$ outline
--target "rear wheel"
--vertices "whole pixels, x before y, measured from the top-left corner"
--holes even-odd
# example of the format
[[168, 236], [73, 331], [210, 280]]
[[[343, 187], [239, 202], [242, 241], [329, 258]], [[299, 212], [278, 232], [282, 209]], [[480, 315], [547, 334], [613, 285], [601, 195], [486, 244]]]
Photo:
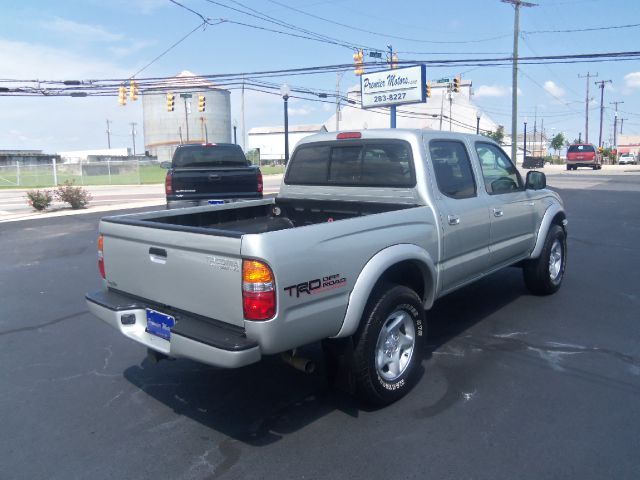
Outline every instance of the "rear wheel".
[[353, 337], [354, 346], [352, 364], [352, 373], [358, 397], [365, 402], [376, 405], [387, 405], [401, 398], [412, 388], [416, 381], [423, 356], [423, 336], [425, 332], [425, 315], [421, 300], [413, 290], [403, 286], [386, 284], [372, 300], [363, 317], [361, 326]]
[[525, 283], [529, 290], [533, 293], [539, 295], [548, 295], [556, 292], [560, 287], [563, 280], [565, 270], [567, 255], [567, 251], [566, 236], [564, 230], [558, 225], [552, 225], [547, 235], [541, 254], [537, 259], [529, 260], [525, 265], [523, 271]]

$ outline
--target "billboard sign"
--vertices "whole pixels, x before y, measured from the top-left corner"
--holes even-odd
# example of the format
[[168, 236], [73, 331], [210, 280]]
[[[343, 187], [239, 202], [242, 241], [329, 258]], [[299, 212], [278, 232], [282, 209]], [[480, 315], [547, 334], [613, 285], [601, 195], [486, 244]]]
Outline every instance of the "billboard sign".
[[361, 76], [362, 108], [386, 107], [396, 105], [426, 102], [426, 70], [424, 65], [366, 73]]

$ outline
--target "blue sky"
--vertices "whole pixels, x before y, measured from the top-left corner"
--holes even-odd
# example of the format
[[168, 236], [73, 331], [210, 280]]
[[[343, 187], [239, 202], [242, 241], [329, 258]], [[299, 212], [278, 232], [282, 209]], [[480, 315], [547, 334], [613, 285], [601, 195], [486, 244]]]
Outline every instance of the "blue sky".
[[[463, 0], [447, 2], [407, 0], [403, 2], [340, 0], [186, 0], [179, 2], [215, 22], [229, 20], [197, 31], [146, 69], [138, 77], [172, 76], [185, 69], [200, 74], [244, 72], [352, 63], [351, 48], [277, 34], [232, 23], [237, 22], [275, 29], [285, 29], [228, 8], [253, 10], [304, 29], [334, 38], [347, 45], [364, 45], [382, 50], [391, 44], [401, 60], [481, 58], [510, 56], [513, 42], [513, 7], [498, 0]], [[25, 0], [3, 4], [3, 28], [0, 32], [0, 79], [41, 80], [128, 78], [201, 23], [199, 17], [167, 0], [51, 1]], [[519, 80], [519, 126], [527, 117], [529, 129], [543, 117], [545, 128], [551, 134], [562, 131], [571, 140], [584, 133], [586, 80], [578, 75], [599, 74], [590, 84], [590, 141], [598, 142], [599, 92], [593, 81], [612, 80], [605, 90], [604, 140], [612, 136], [614, 101], [619, 101], [619, 118], [624, 118], [623, 134], [640, 134], [640, 61], [553, 65], [522, 65]], [[106, 147], [106, 118], [112, 121], [112, 146], [131, 146], [130, 122], [137, 122], [137, 151], [143, 150], [141, 101], [118, 107], [117, 97], [0, 97], [0, 149], [38, 149], [49, 152]], [[633, 0], [540, 0], [537, 6], [521, 10], [520, 56], [532, 56], [634, 51], [640, 44], [640, 26], [564, 33], [556, 31], [621, 26], [640, 22], [640, 2]], [[460, 74], [473, 82], [475, 104], [510, 131], [511, 67], [427, 67], [427, 78], [434, 79]], [[246, 98], [246, 127], [279, 125], [282, 121], [282, 98], [251, 91]], [[333, 105], [294, 99], [290, 101], [291, 124], [323, 123], [332, 115]], [[270, 81], [315, 89], [335, 90], [336, 74], [271, 77]], [[239, 91], [232, 91], [232, 117], [240, 121]], [[350, 68], [342, 78], [342, 90], [359, 83]]]

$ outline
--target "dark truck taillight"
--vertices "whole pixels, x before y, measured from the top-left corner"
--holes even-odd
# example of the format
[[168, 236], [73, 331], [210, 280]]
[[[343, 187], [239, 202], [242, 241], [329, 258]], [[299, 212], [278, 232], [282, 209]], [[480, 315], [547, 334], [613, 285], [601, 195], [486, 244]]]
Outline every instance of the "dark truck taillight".
[[104, 239], [103, 235], [99, 235], [98, 242], [98, 266], [100, 274], [103, 279], [106, 279], [103, 250], [104, 246]]
[[252, 260], [243, 260], [242, 271], [242, 288], [244, 317], [246, 320], [259, 321], [271, 319], [275, 315], [276, 309], [276, 299], [275, 284], [273, 274], [269, 266], [263, 262]]
[[165, 180], [165, 195], [168, 196], [172, 195], [173, 191], [172, 184], [172, 172], [173, 171], [169, 170], [166, 175]]
[[258, 170], [257, 175], [257, 191], [258, 193], [262, 193], [263, 191], [263, 178], [262, 174], [260, 170]]

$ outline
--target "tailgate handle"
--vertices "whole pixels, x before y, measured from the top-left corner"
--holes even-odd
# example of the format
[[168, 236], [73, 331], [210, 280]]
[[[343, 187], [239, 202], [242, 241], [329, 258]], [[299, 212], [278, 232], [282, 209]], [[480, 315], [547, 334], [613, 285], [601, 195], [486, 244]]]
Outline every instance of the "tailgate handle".
[[211, 181], [220, 181], [221, 178], [220, 175], [216, 174], [209, 174], [208, 179]]
[[167, 251], [164, 249], [155, 247], [151, 247], [149, 250], [150, 260], [155, 263], [162, 263], [162, 264], [166, 263], [167, 257]]

